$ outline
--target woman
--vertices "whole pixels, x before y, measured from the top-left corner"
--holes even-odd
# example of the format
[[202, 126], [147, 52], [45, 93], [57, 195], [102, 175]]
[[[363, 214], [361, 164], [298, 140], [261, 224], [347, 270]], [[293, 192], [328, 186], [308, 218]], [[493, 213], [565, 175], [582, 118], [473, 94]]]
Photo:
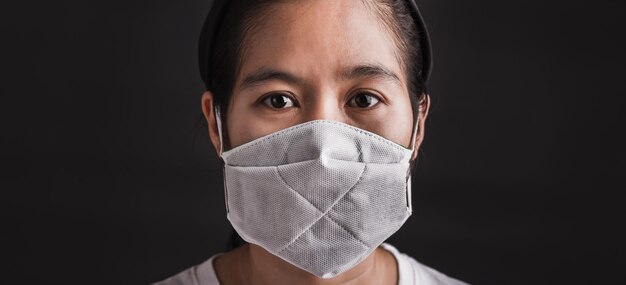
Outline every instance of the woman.
[[211, 141], [223, 163], [227, 216], [239, 236], [249, 242], [157, 284], [464, 284], [423, 265], [383, 242], [400, 227], [411, 214], [410, 173], [424, 135], [424, 125], [430, 102], [425, 86], [430, 67], [428, 37], [414, 2], [405, 0], [239, 0], [215, 2], [201, 36], [200, 65], [207, 90], [202, 96], [201, 103]]

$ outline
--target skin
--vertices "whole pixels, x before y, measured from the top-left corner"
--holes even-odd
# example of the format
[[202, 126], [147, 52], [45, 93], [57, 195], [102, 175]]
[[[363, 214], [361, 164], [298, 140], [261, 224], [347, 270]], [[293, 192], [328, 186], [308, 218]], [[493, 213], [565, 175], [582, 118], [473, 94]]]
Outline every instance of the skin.
[[[227, 141], [224, 149], [229, 149], [285, 128], [309, 121], [322, 119], [342, 122], [373, 132], [408, 148], [411, 144], [414, 118], [412, 112], [406, 79], [392, 35], [384, 28], [377, 15], [361, 1], [331, 0], [308, 0], [274, 5], [270, 13], [247, 39], [240, 69], [227, 113]], [[384, 249], [378, 248], [357, 266], [332, 279], [321, 279], [284, 261], [254, 244], [248, 244], [226, 253], [215, 260], [214, 267], [221, 284], [398, 284], [398, 273], [396, 259]], [[215, 118], [212, 92], [206, 91], [202, 96], [201, 104], [207, 122], [210, 139], [219, 156], [221, 147]], [[418, 131], [415, 137], [413, 159], [415, 159], [424, 136], [424, 125], [430, 104], [429, 96], [423, 94], [420, 101]]]

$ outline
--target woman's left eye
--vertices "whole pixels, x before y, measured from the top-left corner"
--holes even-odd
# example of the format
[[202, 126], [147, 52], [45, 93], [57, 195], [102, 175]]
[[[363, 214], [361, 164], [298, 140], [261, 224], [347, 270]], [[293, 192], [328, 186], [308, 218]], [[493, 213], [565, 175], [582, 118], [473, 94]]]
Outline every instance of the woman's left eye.
[[351, 98], [348, 104], [350, 107], [361, 108], [370, 108], [374, 106], [380, 102], [380, 101], [377, 96], [367, 92], [361, 92]]

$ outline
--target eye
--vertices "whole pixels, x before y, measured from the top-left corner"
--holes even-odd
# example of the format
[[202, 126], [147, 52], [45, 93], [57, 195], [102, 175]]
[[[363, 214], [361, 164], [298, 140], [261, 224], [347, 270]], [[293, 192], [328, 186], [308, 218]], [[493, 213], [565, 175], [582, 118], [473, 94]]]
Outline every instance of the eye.
[[267, 96], [263, 101], [264, 104], [272, 108], [279, 109], [285, 108], [294, 107], [294, 101], [290, 96], [283, 94], [272, 94], [274, 95]]
[[374, 106], [380, 102], [380, 101], [377, 96], [369, 92], [361, 92], [356, 95], [352, 97], [348, 103], [349, 107], [362, 108], [370, 108]]

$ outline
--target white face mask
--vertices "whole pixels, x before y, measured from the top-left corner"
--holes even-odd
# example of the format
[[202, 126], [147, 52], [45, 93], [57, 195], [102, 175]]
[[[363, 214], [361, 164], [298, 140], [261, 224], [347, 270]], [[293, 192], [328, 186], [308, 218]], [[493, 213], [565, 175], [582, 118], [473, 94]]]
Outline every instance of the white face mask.
[[[227, 216], [233, 227], [244, 240], [257, 245], [288, 262], [321, 278], [332, 278], [352, 268], [362, 261], [390, 236], [399, 229], [411, 214], [410, 161], [413, 151], [373, 133], [336, 121], [316, 120], [297, 125], [265, 136], [222, 153], [225, 164], [224, 176]], [[218, 129], [221, 137], [221, 123], [218, 116]]]

